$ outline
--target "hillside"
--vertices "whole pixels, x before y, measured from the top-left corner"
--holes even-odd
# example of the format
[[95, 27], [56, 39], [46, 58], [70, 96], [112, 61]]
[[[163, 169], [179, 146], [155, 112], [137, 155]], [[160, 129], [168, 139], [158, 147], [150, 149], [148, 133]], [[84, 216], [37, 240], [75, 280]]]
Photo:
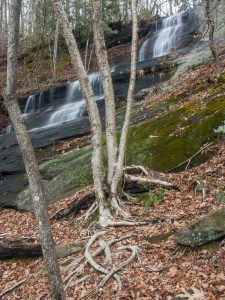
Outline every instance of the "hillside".
[[[20, 49], [17, 93], [20, 107], [34, 147], [44, 188], [60, 270], [67, 299], [145, 299], [174, 300], [179, 299], [206, 300], [225, 299], [225, 207], [225, 49], [224, 2], [218, 2], [215, 38], [221, 73], [216, 79], [215, 64], [209, 46], [209, 31], [202, 6], [164, 18], [152, 17], [140, 22], [136, 86], [125, 152], [124, 172], [119, 193], [121, 207], [129, 213], [129, 217], [113, 214], [115, 225], [101, 228], [98, 207], [94, 207], [93, 213], [88, 219], [84, 218], [95, 202], [95, 196], [92, 163], [93, 141], [86, 103], [63, 41], [58, 42], [61, 46], [57, 64], [57, 78], [52, 80], [48, 46], [42, 45], [41, 51], [37, 46]], [[11, 123], [2, 104], [0, 110], [0, 216], [0, 299], [51, 299], [45, 262], [42, 256], [41, 241], [38, 229], [40, 224], [36, 220], [27, 175], [13, 128], [5, 126]], [[131, 22], [124, 26], [116, 22], [109, 25], [117, 32], [106, 39], [116, 107], [116, 139], [120, 139], [123, 122], [125, 117], [130, 74]], [[103, 162], [108, 172], [107, 141], [105, 134], [105, 101], [101, 79], [97, 69], [96, 57], [92, 56], [88, 79], [93, 91], [102, 123], [104, 135], [101, 141], [103, 149]], [[3, 88], [6, 74], [6, 62], [3, 56], [0, 72], [0, 88]], [[105, 187], [105, 192], [109, 200], [111, 191]], [[85, 62], [85, 49], [80, 53]], [[34, 66], [40, 50], [39, 62]]]

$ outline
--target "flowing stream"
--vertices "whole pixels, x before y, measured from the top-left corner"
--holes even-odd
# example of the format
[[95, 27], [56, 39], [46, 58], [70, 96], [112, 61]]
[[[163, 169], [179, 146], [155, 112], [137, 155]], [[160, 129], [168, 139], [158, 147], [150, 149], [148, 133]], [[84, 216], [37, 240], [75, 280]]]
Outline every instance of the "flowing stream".
[[[42, 123], [37, 124], [37, 126], [29, 128], [32, 131], [41, 128], [45, 128], [71, 121], [82, 116], [86, 109], [86, 103], [81, 90], [79, 81], [78, 80], [68, 84], [66, 90], [64, 99], [59, 102], [55, 101], [54, 88], [50, 90], [47, 100], [43, 91], [39, 95], [31, 95], [27, 101], [23, 113], [24, 117], [29, 119], [32, 115], [40, 114], [43, 112], [47, 112], [46, 117]], [[146, 40], [141, 47], [139, 54], [139, 61], [143, 61], [147, 59], [149, 55], [149, 47], [152, 42], [155, 41], [150, 56], [154, 58], [160, 57], [168, 54], [179, 45], [179, 41], [182, 35], [182, 17], [183, 13], [178, 13], [178, 14], [165, 18], [161, 21], [156, 23], [156, 30], [152, 38]], [[97, 72], [88, 76], [91, 85], [97, 102], [99, 100], [104, 99], [102, 84], [100, 74]], [[9, 134], [14, 130], [10, 124], [6, 129], [5, 133]], [[110, 72], [114, 72], [115, 68], [114, 66]]]
[[[152, 57], [155, 58], [164, 56], [170, 53], [172, 50], [177, 48], [179, 44], [180, 37], [182, 32], [182, 17], [183, 13], [179, 13], [166, 18], [164, 18], [159, 24], [157, 21], [156, 28], [156, 32], [154, 38], [156, 35], [156, 38], [154, 44], [153, 53]], [[144, 61], [146, 58], [146, 54], [150, 45], [150, 43], [152, 43], [154, 39], [152, 38], [146, 40], [141, 47], [139, 53], [139, 61]]]

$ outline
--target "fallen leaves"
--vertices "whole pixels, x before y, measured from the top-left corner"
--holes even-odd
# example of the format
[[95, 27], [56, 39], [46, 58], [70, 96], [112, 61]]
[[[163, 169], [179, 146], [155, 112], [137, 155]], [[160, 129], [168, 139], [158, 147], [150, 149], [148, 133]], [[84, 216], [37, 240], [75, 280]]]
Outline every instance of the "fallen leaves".
[[[176, 299], [194, 300], [206, 300], [207, 298], [203, 292], [203, 291], [198, 289], [194, 287], [192, 287], [190, 288], [185, 290], [186, 289], [181, 289], [183, 290], [180, 294], [176, 296]], [[170, 299], [172, 299], [171, 297]]]
[[[116, 294], [118, 299], [144, 299], [151, 300], [172, 299], [178, 295], [184, 299], [205, 299], [213, 300], [225, 297], [225, 280], [224, 276], [225, 264], [224, 260], [225, 249], [224, 244], [212, 251], [204, 250], [188, 253], [183, 250], [179, 250], [170, 235], [181, 227], [214, 210], [220, 208], [223, 204], [216, 200], [216, 195], [224, 186], [225, 173], [224, 168], [218, 167], [224, 164], [225, 158], [225, 145], [213, 146], [214, 156], [206, 163], [182, 173], [166, 174], [150, 171], [152, 177], [158, 177], [173, 182], [179, 182], [182, 191], [174, 191], [170, 190], [165, 193], [163, 202], [152, 207], [145, 213], [142, 205], [129, 205], [130, 210], [141, 219], [153, 219], [159, 221], [148, 226], [128, 228], [123, 227], [107, 231], [106, 238], [109, 239], [127, 234], [134, 234], [133, 243], [138, 245], [141, 250], [137, 262], [120, 271], [123, 289], [120, 293]], [[16, 289], [9, 295], [4, 297], [4, 300], [25, 299], [38, 299], [43, 295], [42, 299], [48, 300], [48, 284], [44, 269], [44, 264], [42, 258], [32, 260], [13, 260], [0, 262], [0, 276], [1, 280], [0, 293], [20, 281], [41, 266], [41, 270], [25, 283]], [[25, 213], [12, 210], [2, 210], [0, 214], [0, 234], [7, 234], [13, 238], [19, 238], [23, 236], [32, 236], [40, 239], [33, 213]], [[52, 220], [52, 227], [55, 240], [57, 244], [67, 243], [75, 239], [80, 240], [93, 234], [93, 230], [81, 227], [76, 219], [65, 219], [60, 221]], [[103, 277], [92, 270], [87, 266], [79, 278], [73, 279], [67, 289], [67, 298], [78, 299], [96, 287]], [[62, 208], [66, 208], [73, 199], [82, 195], [93, 187], [89, 186], [73, 195], [67, 197], [49, 207], [50, 216]], [[110, 300], [115, 298], [115, 283], [111, 279], [98, 295], [99, 299]], [[203, 182], [207, 192], [203, 200], [202, 192], [195, 192], [195, 186], [191, 185], [199, 179]], [[65, 259], [59, 259], [63, 271]], [[154, 238], [151, 243], [147, 241], [146, 237]], [[76, 259], [78, 254], [73, 254], [70, 259]], [[86, 276], [86, 280], [82, 281], [82, 276]], [[102, 257], [97, 261], [101, 263]]]

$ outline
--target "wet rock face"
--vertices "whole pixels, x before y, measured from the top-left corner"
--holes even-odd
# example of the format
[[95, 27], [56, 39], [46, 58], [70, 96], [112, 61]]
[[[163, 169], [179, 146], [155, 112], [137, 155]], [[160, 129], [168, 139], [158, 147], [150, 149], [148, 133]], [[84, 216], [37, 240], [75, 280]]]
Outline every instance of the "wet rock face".
[[225, 235], [225, 209], [221, 209], [221, 210], [215, 212], [210, 215], [203, 218], [194, 223], [193, 224], [182, 229], [177, 233], [175, 235], [175, 239], [177, 243], [186, 246], [194, 247], [206, 244], [224, 237]]

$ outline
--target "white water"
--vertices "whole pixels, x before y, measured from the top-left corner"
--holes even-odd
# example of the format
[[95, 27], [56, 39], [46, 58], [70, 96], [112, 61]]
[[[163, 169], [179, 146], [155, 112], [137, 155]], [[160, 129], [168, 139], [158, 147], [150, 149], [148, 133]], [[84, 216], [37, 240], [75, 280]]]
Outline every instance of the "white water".
[[13, 132], [13, 128], [12, 125], [8, 125], [6, 128], [5, 134], [11, 134]]
[[149, 40], [146, 40], [141, 47], [139, 54], [139, 61], [144, 61], [145, 59], [145, 55], [146, 49], [148, 45]]
[[30, 95], [32, 96], [29, 96], [28, 100], [27, 100], [25, 108], [23, 114], [34, 113], [35, 111], [35, 105], [36, 107], [35, 102], [35, 95]]
[[162, 27], [158, 34], [158, 36], [155, 43], [153, 53], [153, 58], [164, 56], [171, 52], [172, 50], [177, 48], [179, 40], [181, 28], [182, 28], [182, 13], [178, 13], [178, 14], [171, 16], [162, 20]]
[[[47, 121], [44, 127], [52, 126], [73, 120], [80, 116], [81, 116], [82, 112], [85, 107], [85, 101], [82, 94], [79, 81], [76, 81], [69, 84], [66, 97], [66, 100], [64, 104], [58, 108], [58, 110], [53, 113]], [[93, 89], [96, 99], [97, 100], [98, 100], [103, 98], [103, 90], [101, 81], [99, 73], [94, 73], [90, 75], [89, 76], [89, 80]]]
[[[168, 54], [169, 53], [178, 46], [179, 39], [182, 26], [182, 13], [179, 13], [166, 18], [165, 17], [162, 21], [162, 25], [158, 27], [158, 23], [156, 23], [156, 33], [157, 37], [155, 41], [153, 52], [153, 58], [155, 58], [163, 56]], [[139, 54], [139, 61], [144, 61], [146, 58], [146, 53], [151, 42], [151, 40], [147, 39], [143, 44], [140, 49]]]

